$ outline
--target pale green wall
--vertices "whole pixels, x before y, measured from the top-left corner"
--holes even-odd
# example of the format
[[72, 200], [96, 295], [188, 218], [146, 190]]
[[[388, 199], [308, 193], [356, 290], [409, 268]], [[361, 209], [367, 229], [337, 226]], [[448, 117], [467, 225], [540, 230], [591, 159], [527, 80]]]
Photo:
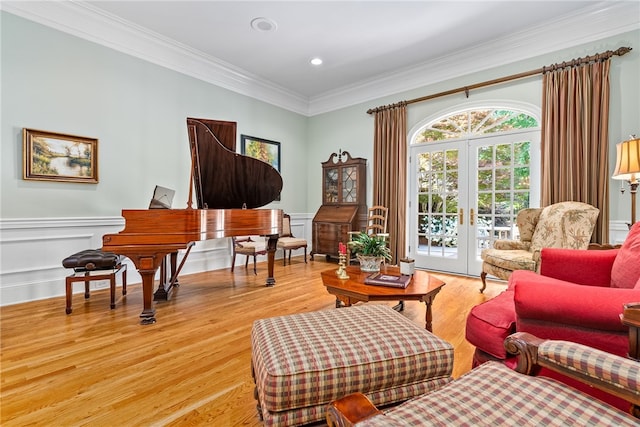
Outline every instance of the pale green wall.
[[[368, 183], [371, 179], [373, 118], [365, 113], [367, 109], [537, 68], [542, 66], [623, 46], [633, 46], [633, 52], [611, 61], [610, 167], [612, 171], [615, 157], [614, 145], [632, 133], [640, 133], [640, 30], [520, 62], [308, 118], [223, 89], [9, 14], [2, 11], [2, 52], [1, 195], [0, 218], [115, 216], [124, 208], [146, 208], [154, 185], [159, 184], [177, 189], [175, 207], [186, 205], [190, 165], [185, 120], [187, 116], [237, 121], [238, 132], [282, 142], [282, 172], [285, 184], [282, 200], [271, 205], [296, 213], [314, 213], [321, 202], [320, 163], [342, 148], [354, 156], [369, 158]], [[22, 152], [21, 131], [23, 127], [47, 130], [99, 138], [100, 183], [96, 185], [22, 181]], [[541, 89], [540, 76], [499, 86], [472, 91], [469, 101], [492, 100], [514, 100], [540, 106]], [[460, 94], [409, 106], [408, 121], [409, 130], [424, 118], [465, 103], [464, 95]], [[620, 195], [618, 181], [611, 181], [611, 220], [629, 220], [629, 194]]]
[[[185, 207], [188, 194], [190, 163], [185, 117], [194, 117], [236, 121], [238, 134], [246, 134], [281, 142], [284, 185], [282, 201], [270, 205], [291, 212], [306, 212], [306, 199], [298, 195], [306, 193], [307, 184], [306, 163], [299, 161], [306, 158], [307, 118], [288, 111], [163, 68], [104, 47], [3, 12], [1, 26], [2, 57], [1, 202], [0, 218], [80, 217], [118, 216], [122, 208], [147, 208], [155, 184], [176, 189], [175, 207]], [[26, 181], [22, 179], [22, 131], [24, 127], [99, 138], [99, 184], [87, 184]]]
[[[633, 50], [622, 57], [613, 57], [611, 65], [610, 129], [609, 133], [610, 149], [610, 172], [615, 167], [615, 144], [628, 138], [631, 133], [640, 134], [640, 31], [634, 31], [610, 38], [541, 56], [414, 90], [316, 116], [310, 119], [309, 132], [309, 175], [308, 211], [314, 211], [321, 204], [320, 161], [326, 160], [331, 152], [341, 148], [349, 150], [353, 156], [364, 157], [371, 161], [373, 154], [373, 118], [365, 113], [368, 109], [424, 96], [513, 74], [537, 69], [547, 65], [610, 50], [614, 50], [621, 46], [631, 46]], [[463, 93], [440, 98], [408, 106], [408, 125], [409, 130], [426, 117], [457, 107], [463, 108], [465, 103], [472, 102], [503, 100], [523, 102], [541, 109], [541, 75], [526, 79], [471, 91], [468, 101]], [[622, 196], [619, 191], [620, 181], [610, 180], [611, 220], [630, 220], [630, 199], [628, 191]], [[371, 181], [372, 171], [369, 163], [368, 170], [369, 183]], [[372, 189], [368, 188], [370, 202]]]

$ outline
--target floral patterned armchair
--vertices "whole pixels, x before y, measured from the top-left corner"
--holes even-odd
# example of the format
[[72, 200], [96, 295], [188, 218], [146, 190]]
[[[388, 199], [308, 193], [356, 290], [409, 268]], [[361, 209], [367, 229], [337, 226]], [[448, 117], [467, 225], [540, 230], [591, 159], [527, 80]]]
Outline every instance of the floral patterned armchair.
[[486, 287], [486, 276], [491, 275], [506, 281], [514, 270], [524, 270], [539, 271], [540, 250], [545, 247], [575, 249], [587, 249], [600, 211], [593, 206], [580, 202], [568, 201], [554, 204], [543, 208], [529, 208], [518, 212], [516, 222], [520, 235], [520, 240], [495, 240], [492, 248], [484, 249], [481, 254], [483, 262], [481, 277], [482, 281], [481, 293]]

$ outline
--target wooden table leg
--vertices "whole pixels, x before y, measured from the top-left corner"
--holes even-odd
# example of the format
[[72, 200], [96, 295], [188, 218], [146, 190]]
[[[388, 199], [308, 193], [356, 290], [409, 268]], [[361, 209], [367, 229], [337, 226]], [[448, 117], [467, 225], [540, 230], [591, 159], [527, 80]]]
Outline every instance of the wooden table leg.
[[621, 320], [623, 324], [629, 326], [629, 350], [628, 357], [636, 361], [640, 361], [640, 303], [629, 303], [624, 306], [623, 316]]
[[338, 296], [337, 294], [336, 299], [336, 308], [349, 307], [353, 304], [350, 298], [345, 296]]
[[425, 329], [431, 332], [432, 332], [432, 298], [430, 297], [426, 299], [425, 300], [426, 307], [425, 320]]
[[437, 291], [427, 295], [424, 297], [423, 301], [426, 305], [425, 320], [425, 329], [432, 332], [432, 322], [433, 318], [432, 313], [432, 304], [435, 299], [435, 297], [440, 290], [439, 287]]
[[395, 310], [399, 312], [404, 311], [405, 305], [404, 301], [399, 301], [396, 305], [392, 307]]

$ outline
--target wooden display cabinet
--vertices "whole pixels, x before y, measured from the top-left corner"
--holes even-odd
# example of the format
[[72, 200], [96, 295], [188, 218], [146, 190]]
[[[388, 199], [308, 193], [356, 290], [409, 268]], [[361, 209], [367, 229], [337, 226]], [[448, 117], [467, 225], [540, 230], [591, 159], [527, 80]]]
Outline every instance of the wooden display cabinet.
[[366, 193], [366, 158], [352, 158], [348, 152], [341, 150], [338, 154], [332, 153], [328, 160], [322, 163], [322, 205], [314, 217], [312, 225], [312, 250], [310, 254], [312, 261], [315, 254], [324, 254], [328, 257], [338, 257], [338, 246], [340, 242], [347, 243], [349, 239], [349, 232], [365, 230], [367, 218]]

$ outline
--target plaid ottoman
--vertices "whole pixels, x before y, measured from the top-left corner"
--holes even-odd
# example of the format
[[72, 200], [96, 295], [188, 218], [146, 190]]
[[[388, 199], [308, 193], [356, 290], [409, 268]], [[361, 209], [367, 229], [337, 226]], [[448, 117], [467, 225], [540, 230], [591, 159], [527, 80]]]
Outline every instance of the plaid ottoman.
[[358, 306], [263, 319], [254, 322], [252, 332], [252, 366], [260, 415], [267, 426], [291, 426], [324, 420], [328, 402], [356, 391], [364, 392], [378, 407], [401, 401], [439, 389], [450, 381], [453, 365], [453, 347], [449, 344], [385, 305], [366, 304]]

